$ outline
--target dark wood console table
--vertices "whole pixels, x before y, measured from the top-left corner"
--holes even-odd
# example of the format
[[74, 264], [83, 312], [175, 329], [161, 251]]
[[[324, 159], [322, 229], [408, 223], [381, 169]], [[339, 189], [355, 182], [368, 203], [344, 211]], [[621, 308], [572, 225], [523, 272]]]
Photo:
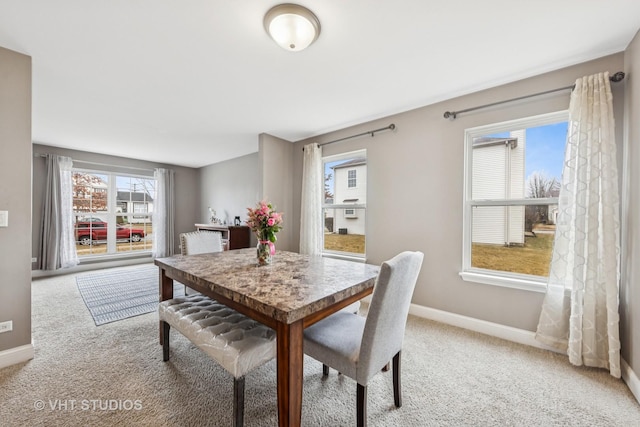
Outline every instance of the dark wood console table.
[[196, 230], [203, 230], [218, 231], [222, 233], [222, 238], [226, 243], [225, 250], [230, 250], [246, 248], [250, 248], [250, 228], [247, 226], [231, 226], [211, 224], [195, 224]]

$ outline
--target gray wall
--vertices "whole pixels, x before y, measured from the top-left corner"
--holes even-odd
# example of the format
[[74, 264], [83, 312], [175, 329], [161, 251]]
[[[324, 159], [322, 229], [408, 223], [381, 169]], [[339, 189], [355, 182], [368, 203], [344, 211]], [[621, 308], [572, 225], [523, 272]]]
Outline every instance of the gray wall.
[[31, 139], [31, 58], [27, 56], [0, 47], [0, 210], [9, 211], [9, 223], [7, 228], [0, 228], [0, 321], [13, 320], [13, 331], [0, 334], [0, 351], [31, 344], [31, 287], [30, 264], [31, 242], [31, 161], [32, 154]]
[[[568, 91], [507, 104], [462, 115], [452, 122], [443, 118], [443, 112], [458, 110], [570, 85], [579, 77], [607, 70], [614, 72], [623, 69], [624, 54], [617, 54], [579, 65], [439, 103], [296, 143], [294, 153], [294, 207], [300, 205], [302, 166], [302, 146], [306, 143], [327, 141], [395, 124], [396, 130], [325, 146], [323, 154], [328, 155], [362, 149], [367, 149], [368, 176], [366, 261], [378, 264], [403, 250], [419, 250], [425, 253], [424, 263], [413, 298], [413, 303], [521, 329], [535, 331], [544, 294], [463, 281], [459, 276], [462, 265], [463, 165], [464, 132], [467, 128], [567, 109], [569, 101]], [[622, 139], [624, 85], [614, 86], [614, 101], [616, 105], [619, 143]], [[293, 224], [300, 224], [298, 208]], [[299, 241], [299, 232], [292, 239]]]
[[200, 179], [201, 183], [200, 194], [200, 206], [198, 218], [198, 222], [205, 223], [209, 222], [208, 213], [208, 207], [215, 208], [218, 218], [233, 224], [234, 217], [239, 215], [243, 224], [247, 217], [247, 207], [253, 206], [261, 197], [261, 171], [258, 152], [248, 155], [200, 168]]
[[[293, 238], [299, 235], [299, 218], [297, 224], [292, 216], [294, 199], [293, 188], [293, 157], [294, 145], [288, 141], [266, 134], [260, 134], [259, 139], [259, 152], [262, 171], [262, 198], [271, 203], [277, 211], [283, 213], [283, 228], [277, 235], [276, 247], [281, 250], [293, 251], [297, 252], [299, 248], [299, 238]], [[298, 207], [300, 203], [299, 197], [297, 203]]]
[[[179, 233], [193, 230], [195, 222], [199, 220], [198, 212], [200, 193], [200, 177], [198, 169], [156, 163], [133, 159], [54, 147], [40, 144], [33, 144], [34, 153], [43, 154], [47, 153], [68, 156], [75, 160], [101, 164], [105, 166], [93, 166], [103, 170], [136, 174], [145, 174], [137, 169], [143, 169], [152, 170], [158, 167], [173, 169], [175, 173], [175, 201], [176, 205], [175, 222], [175, 251], [179, 254]], [[37, 257], [41, 235], [42, 205], [46, 175], [46, 168], [45, 159], [41, 157], [33, 157], [33, 240], [32, 257]], [[38, 268], [36, 263], [33, 268]]]
[[622, 355], [635, 373], [640, 378], [640, 220], [640, 148], [640, 31], [625, 52], [625, 68], [626, 102], [625, 139], [626, 161], [624, 169], [625, 175], [625, 187], [626, 192], [623, 207], [623, 230], [622, 277], [620, 289], [620, 303]]
[[[217, 215], [221, 220], [232, 221], [237, 214], [244, 223], [247, 217], [247, 208], [255, 206], [257, 202], [265, 199], [273, 204], [276, 210], [283, 213], [284, 227], [277, 235], [276, 249], [298, 251], [298, 245], [292, 243], [292, 226], [290, 221], [293, 201], [292, 180], [292, 161], [293, 143], [267, 134], [262, 134], [258, 137], [259, 152], [200, 168], [201, 184], [200, 222], [208, 222], [208, 205], [216, 210]], [[258, 243], [252, 233], [252, 245]]]

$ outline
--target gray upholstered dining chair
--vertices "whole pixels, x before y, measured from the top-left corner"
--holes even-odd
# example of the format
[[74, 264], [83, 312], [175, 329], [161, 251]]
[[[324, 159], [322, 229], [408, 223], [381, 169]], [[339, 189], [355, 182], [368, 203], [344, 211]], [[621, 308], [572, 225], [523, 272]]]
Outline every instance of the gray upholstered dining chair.
[[358, 427], [366, 425], [366, 412], [367, 386], [372, 377], [379, 372], [393, 359], [393, 372], [394, 402], [396, 407], [401, 407], [400, 358], [405, 328], [411, 299], [424, 256], [422, 252], [406, 252], [399, 254], [390, 260], [383, 263], [376, 281], [369, 309], [366, 318], [355, 314], [342, 311], [334, 314], [305, 329], [304, 334], [304, 353], [323, 363], [323, 376], [328, 375], [330, 366], [357, 382], [357, 423]]
[[[194, 232], [180, 233], [180, 249], [182, 255], [192, 255], [204, 253], [222, 252], [224, 248], [222, 241], [222, 234], [217, 231], [192, 231]], [[195, 292], [186, 286], [185, 287], [185, 295]]]

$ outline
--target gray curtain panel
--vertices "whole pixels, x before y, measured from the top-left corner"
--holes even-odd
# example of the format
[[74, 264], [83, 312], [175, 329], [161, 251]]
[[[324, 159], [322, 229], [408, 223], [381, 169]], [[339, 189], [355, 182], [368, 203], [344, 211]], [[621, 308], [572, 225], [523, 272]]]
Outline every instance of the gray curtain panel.
[[152, 218], [153, 228], [153, 257], [164, 257], [174, 255], [174, 211], [175, 207], [174, 188], [174, 171], [170, 169], [158, 168], [155, 171], [155, 177], [157, 185], [156, 199]]
[[72, 188], [71, 175], [72, 159], [68, 157], [49, 155], [46, 156], [47, 169], [41, 231], [42, 241], [39, 257], [39, 268], [43, 270], [55, 270], [72, 266], [78, 263], [74, 242], [72, 218]]

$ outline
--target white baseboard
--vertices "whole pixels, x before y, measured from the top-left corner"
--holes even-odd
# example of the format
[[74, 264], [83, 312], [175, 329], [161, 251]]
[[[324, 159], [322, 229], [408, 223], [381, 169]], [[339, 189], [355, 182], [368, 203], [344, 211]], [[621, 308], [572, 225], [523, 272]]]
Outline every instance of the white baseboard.
[[[423, 318], [470, 330], [514, 342], [534, 347], [551, 351], [558, 352], [557, 349], [547, 346], [535, 340], [535, 333], [533, 332], [494, 323], [457, 314], [427, 307], [414, 304], [410, 305], [410, 314]], [[638, 402], [640, 403], [640, 380], [624, 359], [621, 359], [621, 370], [622, 378]]]
[[0, 352], [0, 369], [16, 364], [24, 362], [33, 359], [34, 355], [34, 349], [32, 344], [28, 344], [3, 351]]
[[410, 313], [416, 316], [462, 328], [518, 343], [556, 352], [557, 350], [549, 346], [547, 346], [535, 340], [535, 333], [533, 332], [507, 326], [440, 310], [413, 304], [411, 304]]
[[627, 385], [634, 396], [640, 404], [640, 380], [635, 373], [624, 359], [621, 359], [621, 370], [622, 378]]

